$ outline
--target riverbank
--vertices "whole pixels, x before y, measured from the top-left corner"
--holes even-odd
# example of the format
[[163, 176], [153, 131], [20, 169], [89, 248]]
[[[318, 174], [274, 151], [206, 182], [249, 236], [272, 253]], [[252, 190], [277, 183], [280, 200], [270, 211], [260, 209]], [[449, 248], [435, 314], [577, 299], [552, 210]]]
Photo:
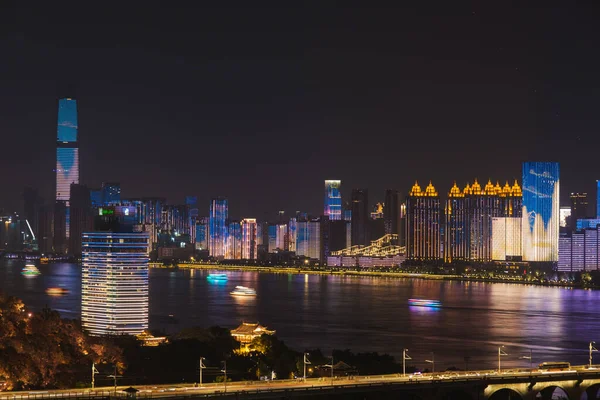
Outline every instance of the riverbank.
[[[378, 277], [412, 279], [440, 280], [470, 282], [495, 283], [506, 283], [524, 285], [532, 285], [550, 287], [575, 288], [586, 289], [597, 289], [600, 287], [594, 286], [585, 286], [578, 282], [564, 282], [542, 281], [518, 279], [515, 277], [482, 277], [453, 274], [420, 273], [401, 271], [351, 270], [334, 268], [326, 269], [313, 269], [294, 267], [268, 266], [229, 265], [215, 264], [189, 263], [179, 263], [176, 268], [187, 269], [229, 271], [239, 271], [280, 274], [300, 274], [323, 275], [358, 277]], [[175, 268], [172, 266], [164, 266], [158, 263], [152, 263], [151, 267], [158, 268]]]

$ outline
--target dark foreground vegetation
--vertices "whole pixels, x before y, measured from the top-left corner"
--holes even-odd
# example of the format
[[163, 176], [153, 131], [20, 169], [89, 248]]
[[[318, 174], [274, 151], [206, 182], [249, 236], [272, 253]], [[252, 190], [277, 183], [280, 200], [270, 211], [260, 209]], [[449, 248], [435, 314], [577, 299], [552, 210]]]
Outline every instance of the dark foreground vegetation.
[[[240, 350], [240, 344], [233, 339], [228, 329], [218, 327], [186, 329], [170, 337], [167, 342], [155, 347], [145, 347], [137, 338], [130, 336], [103, 338], [91, 337], [83, 332], [79, 321], [61, 318], [58, 312], [47, 309], [34, 313], [27, 310], [21, 300], [0, 294], [0, 390], [15, 390], [90, 387], [93, 362], [99, 372], [95, 377], [97, 387], [114, 385], [115, 370], [118, 385], [131, 385], [190, 382], [199, 382], [199, 359], [204, 356], [203, 382], [222, 381], [225, 375], [222, 371], [226, 368], [228, 380], [253, 380], [269, 378], [285, 379], [303, 376], [303, 353], [291, 349], [282, 341], [273, 336], [264, 335], [256, 339], [244, 350]], [[373, 353], [355, 353], [345, 350], [333, 352], [335, 375], [396, 373], [402, 371], [402, 366], [396, 363], [392, 356]], [[311, 349], [307, 376], [329, 376], [332, 370], [324, 365], [331, 364], [330, 354], [325, 355], [318, 349]]]

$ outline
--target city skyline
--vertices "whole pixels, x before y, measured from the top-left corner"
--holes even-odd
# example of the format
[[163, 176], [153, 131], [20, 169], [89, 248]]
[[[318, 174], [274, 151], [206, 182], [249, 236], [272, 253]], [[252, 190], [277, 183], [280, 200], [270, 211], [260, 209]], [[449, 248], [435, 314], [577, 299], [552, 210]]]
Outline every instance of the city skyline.
[[[564, 205], [569, 192], [591, 192], [598, 177], [592, 160], [579, 156], [582, 150], [596, 146], [597, 121], [591, 105], [597, 102], [591, 89], [598, 80], [596, 51], [579, 37], [593, 37], [597, 11], [565, 5], [561, 8], [496, 9], [486, 4], [472, 8], [439, 8], [436, 12], [415, 8], [381, 10], [321, 7], [318, 14], [310, 7], [267, 9], [174, 8], [134, 10], [125, 6], [121, 15], [75, 16], [79, 10], [50, 7], [37, 14], [26, 8], [3, 6], [2, 15], [11, 19], [0, 46], [8, 61], [0, 67], [0, 73], [13, 79], [4, 82], [0, 106], [6, 113], [0, 121], [6, 151], [0, 162], [8, 186], [19, 189], [0, 193], [0, 208], [19, 210], [22, 186], [37, 187], [47, 202], [52, 198], [53, 155], [46, 150], [52, 146], [56, 100], [69, 95], [79, 101], [81, 182], [97, 188], [103, 180], [121, 182], [124, 197], [164, 196], [171, 203], [180, 203], [186, 195], [198, 196], [198, 204], [207, 204], [214, 195], [231, 199], [232, 215], [264, 217], [271, 210], [304, 210], [316, 215], [322, 207], [322, 197], [316, 196], [325, 178], [342, 179], [347, 194], [352, 188], [368, 188], [373, 202], [383, 201], [385, 188], [407, 192], [414, 182], [431, 179], [442, 193], [449, 189], [452, 181], [486, 180], [494, 177], [519, 178], [521, 161], [544, 160], [561, 162]], [[159, 35], [143, 21], [157, 21], [167, 18]], [[112, 21], [118, 29], [106, 31], [97, 27]], [[191, 20], [190, 15], [203, 15], [203, 25]], [[560, 36], [562, 45], [554, 46], [556, 36]], [[360, 30], [352, 23], [360, 17]]]

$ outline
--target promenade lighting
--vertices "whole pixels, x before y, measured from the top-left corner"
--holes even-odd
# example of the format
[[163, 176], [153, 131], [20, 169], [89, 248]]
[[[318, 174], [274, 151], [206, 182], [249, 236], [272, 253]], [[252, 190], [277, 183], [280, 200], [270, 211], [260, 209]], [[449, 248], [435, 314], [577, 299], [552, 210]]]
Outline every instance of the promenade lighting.
[[501, 373], [501, 357], [503, 356], [507, 356], [508, 354], [502, 349], [506, 346], [502, 346], [498, 347], [498, 373]]
[[432, 356], [431, 360], [424, 360], [428, 363], [432, 364], [432, 372], [435, 372], [435, 361], [434, 354], [432, 351]]
[[532, 351], [530, 348], [529, 352], [529, 356], [522, 356], [518, 358], [521, 359], [526, 359], [530, 361], [530, 369], [533, 369], [533, 364]]
[[226, 361], [222, 361], [222, 367], [221, 372], [225, 373], [224, 374], [224, 391], [226, 394], [227, 385], [226, 387], [227, 381], [227, 372]]
[[592, 358], [592, 354], [594, 351], [598, 351], [598, 349], [594, 347], [595, 342], [593, 341], [592, 340], [589, 344], [589, 368], [592, 368], [592, 363], [593, 365]]
[[311, 354], [305, 352], [303, 356], [304, 369], [303, 380], [306, 381], [306, 372], [307, 364], [311, 364], [307, 357]]
[[403, 357], [402, 355], [403, 363], [403, 376], [407, 375], [406, 374], [406, 360], [410, 360], [412, 359], [407, 353], [408, 349], [404, 348], [403, 351]]
[[202, 387], [203, 379], [203, 369], [207, 368], [206, 367], [202, 361], [206, 359], [204, 357], [200, 357], [199, 362], [199, 366], [200, 370], [199, 373], [199, 386]]

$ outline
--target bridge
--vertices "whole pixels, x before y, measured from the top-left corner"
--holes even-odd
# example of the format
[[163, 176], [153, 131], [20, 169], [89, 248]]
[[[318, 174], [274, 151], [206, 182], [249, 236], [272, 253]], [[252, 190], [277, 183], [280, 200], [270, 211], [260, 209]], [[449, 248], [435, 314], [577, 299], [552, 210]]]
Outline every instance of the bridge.
[[[587, 400], [600, 398], [600, 366], [590, 367], [573, 367], [566, 371], [510, 370], [499, 373], [495, 371], [463, 371], [416, 375], [390, 375], [319, 378], [289, 380], [234, 382], [205, 384], [201, 386], [194, 384], [143, 386], [135, 386], [138, 391], [134, 396], [138, 399], [195, 399], [210, 398], [243, 400], [316, 398], [314, 399], [382, 399], [439, 400], [563, 399], [574, 400]], [[133, 398], [123, 391], [127, 387], [105, 387], [96, 389], [84, 389], [14, 392], [0, 392], [0, 400], [67, 399], [96, 399]]]

